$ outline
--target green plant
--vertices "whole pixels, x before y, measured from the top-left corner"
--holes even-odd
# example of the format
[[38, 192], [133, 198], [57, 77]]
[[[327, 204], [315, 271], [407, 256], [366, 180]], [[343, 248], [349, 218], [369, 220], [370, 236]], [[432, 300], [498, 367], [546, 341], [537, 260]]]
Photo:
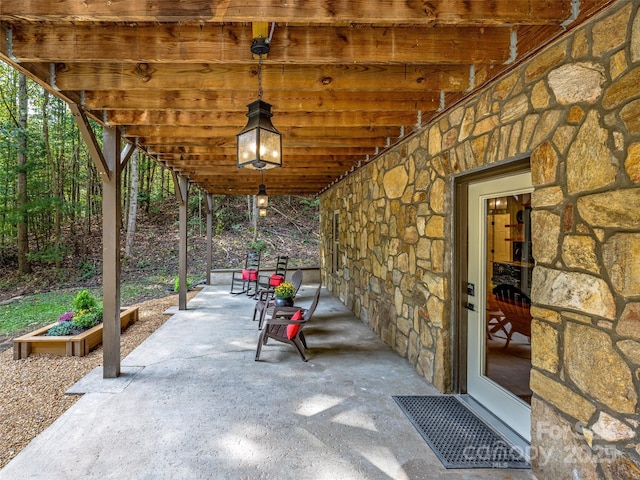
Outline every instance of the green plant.
[[279, 298], [290, 298], [294, 296], [295, 292], [295, 287], [292, 283], [288, 282], [283, 282], [274, 289], [274, 295]]
[[[176, 276], [174, 280], [174, 286], [173, 284], [174, 292], [178, 292], [180, 287], [180, 280], [179, 276]], [[192, 283], [188, 278], [187, 280], [187, 289], [189, 289], [191, 287]]]
[[71, 322], [63, 322], [66, 323], [70, 323], [79, 329], [88, 329], [93, 327], [98, 324], [95, 312], [89, 311], [83, 311], [83, 312], [76, 314]]
[[75, 329], [77, 328], [74, 323], [75, 322], [66, 321], [65, 322], [61, 322], [50, 328], [46, 334], [48, 336], [64, 336], [73, 334]]
[[95, 298], [86, 289], [80, 291], [76, 296], [73, 301], [73, 310], [74, 312], [90, 311], [96, 308], [97, 302]]
[[95, 265], [89, 262], [83, 261], [80, 265], [80, 275], [77, 281], [83, 281], [93, 277], [97, 274], [97, 270]]
[[64, 256], [67, 252], [64, 246], [51, 246], [35, 252], [31, 253], [27, 255], [30, 261], [35, 262], [40, 261], [49, 264], [60, 262], [63, 260]]
[[266, 242], [262, 240], [257, 240], [252, 242], [251, 242], [249, 246], [249, 250], [258, 253], [262, 252], [267, 246]]

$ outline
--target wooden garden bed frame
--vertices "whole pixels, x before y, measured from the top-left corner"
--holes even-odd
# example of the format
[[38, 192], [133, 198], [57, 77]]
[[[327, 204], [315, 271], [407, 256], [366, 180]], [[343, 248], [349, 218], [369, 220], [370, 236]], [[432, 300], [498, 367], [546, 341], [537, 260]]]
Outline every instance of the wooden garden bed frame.
[[[45, 336], [46, 332], [58, 322], [46, 326], [22, 336], [18, 337], [13, 340], [14, 350], [14, 360], [26, 358], [33, 353], [48, 353], [63, 356], [84, 356], [97, 346], [102, 343], [103, 324], [102, 323], [77, 335], [69, 336]], [[120, 321], [121, 331], [137, 321], [139, 317], [138, 307], [121, 308]]]

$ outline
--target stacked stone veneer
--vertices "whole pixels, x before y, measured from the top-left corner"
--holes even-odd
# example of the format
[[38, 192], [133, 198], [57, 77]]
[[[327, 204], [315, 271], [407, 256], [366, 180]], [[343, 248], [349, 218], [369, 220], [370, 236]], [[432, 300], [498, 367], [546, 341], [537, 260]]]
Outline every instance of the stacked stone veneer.
[[[448, 111], [417, 134], [341, 181], [321, 196], [321, 252], [324, 283], [394, 350], [408, 359], [422, 375], [444, 393], [451, 390], [452, 277], [452, 175], [475, 170], [489, 164], [530, 154], [534, 192], [532, 196], [532, 240], [536, 265], [533, 276], [532, 371], [532, 452], [535, 473], [546, 478], [640, 478], [640, 421], [638, 399], [640, 380], [640, 16], [637, 2], [621, 1], [465, 102]], [[339, 211], [339, 271], [332, 272], [332, 216]]]

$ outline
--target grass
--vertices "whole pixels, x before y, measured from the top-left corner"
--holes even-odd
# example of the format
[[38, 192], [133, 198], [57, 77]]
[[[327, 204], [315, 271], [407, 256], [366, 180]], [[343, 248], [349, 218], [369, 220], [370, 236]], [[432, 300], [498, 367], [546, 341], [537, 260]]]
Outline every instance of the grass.
[[52, 323], [62, 314], [72, 310], [73, 301], [78, 291], [65, 290], [43, 293], [27, 297], [22, 301], [11, 303], [7, 305], [0, 306], [0, 335], [9, 335], [27, 329], [34, 329]]
[[[68, 289], [30, 295], [22, 300], [5, 305], [0, 305], [0, 336], [10, 336], [22, 332], [33, 330], [52, 323], [61, 315], [72, 310], [73, 306], [73, 299], [82, 288]], [[171, 282], [167, 279], [157, 278], [156, 281], [126, 282], [121, 283], [121, 306], [129, 306], [143, 300], [164, 297], [167, 293], [166, 288]], [[97, 289], [90, 289], [90, 293], [101, 303], [102, 297], [102, 288]]]

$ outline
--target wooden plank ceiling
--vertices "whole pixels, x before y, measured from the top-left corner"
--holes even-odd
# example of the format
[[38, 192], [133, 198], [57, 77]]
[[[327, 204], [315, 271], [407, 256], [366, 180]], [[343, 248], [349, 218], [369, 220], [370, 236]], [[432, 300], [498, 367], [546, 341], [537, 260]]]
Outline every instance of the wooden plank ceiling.
[[235, 166], [235, 134], [246, 124], [246, 105], [258, 97], [258, 62], [250, 52], [254, 27], [272, 29], [271, 50], [262, 67], [263, 99], [273, 105], [273, 123], [283, 134], [283, 167], [263, 172], [268, 194], [315, 194], [353, 169], [360, 167], [447, 108], [604, 7], [611, 0], [309, 0], [305, 2], [214, 0], [0, 0], [0, 57], [66, 100], [80, 105], [87, 115], [101, 123], [120, 126], [124, 137], [159, 162], [186, 177], [204, 191], [216, 194], [255, 194], [262, 174]]

